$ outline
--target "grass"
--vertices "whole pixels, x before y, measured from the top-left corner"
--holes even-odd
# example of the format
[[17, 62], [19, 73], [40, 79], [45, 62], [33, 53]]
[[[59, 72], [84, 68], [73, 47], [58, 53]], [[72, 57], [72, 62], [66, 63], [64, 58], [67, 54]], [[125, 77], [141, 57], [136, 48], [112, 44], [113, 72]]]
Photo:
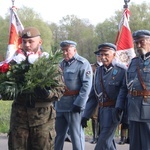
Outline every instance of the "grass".
[[[4, 101], [0, 100], [0, 133], [8, 133], [9, 127], [10, 115], [11, 111], [11, 107], [12, 101]], [[88, 121], [88, 126], [89, 127], [85, 128], [85, 134], [88, 135], [92, 135], [91, 125], [91, 121]]]
[[[0, 100], [0, 133], [8, 133], [9, 127], [10, 115], [11, 111], [11, 107], [12, 101], [4, 101]], [[85, 128], [85, 135], [87, 135], [92, 136], [92, 132], [91, 121], [90, 119], [88, 122], [88, 126], [89, 127]], [[119, 131], [117, 128], [116, 135], [117, 136], [119, 136]]]
[[11, 108], [12, 101], [4, 101], [0, 100], [0, 133], [8, 133], [9, 127], [10, 116]]
[[91, 121], [90, 119], [87, 123], [88, 127], [84, 129], [85, 131], [85, 135], [89, 135], [92, 136], [92, 128]]
[[[93, 136], [91, 135], [93, 135], [92, 132], [92, 127], [91, 120], [89, 120], [88, 122], [88, 126], [89, 127], [85, 128], [85, 135]], [[118, 126], [118, 128], [116, 130], [115, 137], [119, 137], [120, 135], [120, 129], [121, 131], [120, 126]]]

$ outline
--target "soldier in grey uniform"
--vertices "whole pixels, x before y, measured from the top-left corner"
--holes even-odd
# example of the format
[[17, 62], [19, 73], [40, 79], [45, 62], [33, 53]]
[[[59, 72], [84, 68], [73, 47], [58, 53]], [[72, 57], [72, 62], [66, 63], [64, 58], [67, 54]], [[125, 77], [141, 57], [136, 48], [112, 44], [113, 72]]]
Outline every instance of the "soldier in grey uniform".
[[81, 123], [83, 127], [87, 127], [87, 121], [90, 117], [94, 109], [99, 105], [99, 113], [98, 118], [99, 116], [100, 132], [98, 140], [98, 141], [95, 147], [95, 150], [116, 150], [116, 146], [114, 141], [114, 137], [116, 129], [120, 121], [121, 117], [122, 111], [124, 108], [124, 99], [120, 98], [118, 100], [118, 96], [122, 97], [126, 94], [124, 94], [124, 90], [126, 90], [126, 87], [124, 83], [125, 81], [125, 68], [114, 63], [113, 61], [115, 57], [116, 46], [114, 44], [110, 43], [103, 43], [98, 46], [98, 47], [103, 65], [99, 67], [97, 67], [94, 77], [94, 81], [91, 92], [89, 97], [89, 101], [87, 102], [83, 117]]
[[65, 86], [65, 91], [63, 96], [61, 97], [60, 101], [56, 102], [56, 128], [55, 126], [56, 131], [55, 146], [55, 150], [62, 150], [63, 148], [66, 132], [69, 128], [70, 137], [72, 142], [73, 150], [84, 150], [84, 141], [85, 143], [84, 133], [83, 129], [81, 125], [81, 120], [86, 103], [92, 86], [92, 82], [93, 76], [92, 69], [90, 63], [84, 58], [79, 55], [78, 55], [76, 47], [76, 42], [67, 40], [60, 43], [61, 50], [63, 51], [63, 56], [64, 58], [60, 64], [60, 66], [62, 69], [62, 73], [64, 82], [66, 87]]
[[[63, 94], [64, 90], [64, 85], [60, 76], [58, 79], [59, 84], [58, 87], [47, 89], [38, 87], [34, 92], [35, 92], [35, 97], [30, 97], [29, 93], [20, 93], [13, 102], [12, 105], [11, 115], [10, 122], [10, 126], [8, 142], [8, 146], [9, 150], [53, 150], [54, 148], [54, 141], [56, 133], [55, 132], [55, 119], [56, 113], [53, 106], [53, 102], [58, 100]], [[27, 53], [32, 53], [37, 54], [40, 56], [43, 54], [41, 50], [42, 39], [41, 39], [39, 30], [37, 28], [33, 27], [26, 27], [22, 32], [22, 45], [23, 49], [19, 51], [26, 56], [26, 60], [27, 58]], [[17, 81], [20, 82], [20, 80]]]
[[128, 96], [128, 114], [130, 133], [130, 150], [150, 150], [150, 31], [148, 30], [138, 30], [133, 33], [133, 37], [136, 50], [138, 57], [133, 58], [131, 62], [127, 71], [127, 76]]

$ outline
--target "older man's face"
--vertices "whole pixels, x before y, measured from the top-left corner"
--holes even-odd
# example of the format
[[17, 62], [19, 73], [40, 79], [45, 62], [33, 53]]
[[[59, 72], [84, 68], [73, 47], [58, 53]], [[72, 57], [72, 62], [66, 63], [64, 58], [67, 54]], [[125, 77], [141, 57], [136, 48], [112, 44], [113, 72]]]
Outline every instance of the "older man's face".
[[73, 57], [76, 53], [76, 48], [73, 46], [65, 46], [67, 47], [63, 47], [61, 50], [63, 51], [63, 56], [66, 61], [69, 61], [72, 57], [73, 59]]
[[137, 40], [134, 41], [135, 46], [136, 50], [139, 55], [144, 55], [148, 52], [150, 52], [150, 38], [146, 37], [148, 38], [141, 38]]
[[106, 66], [106, 67], [110, 65], [112, 62], [115, 56], [115, 51], [111, 50], [106, 50], [108, 51], [105, 50], [100, 52], [101, 60], [104, 66]]
[[97, 62], [101, 62], [101, 56], [100, 55], [96, 55]]

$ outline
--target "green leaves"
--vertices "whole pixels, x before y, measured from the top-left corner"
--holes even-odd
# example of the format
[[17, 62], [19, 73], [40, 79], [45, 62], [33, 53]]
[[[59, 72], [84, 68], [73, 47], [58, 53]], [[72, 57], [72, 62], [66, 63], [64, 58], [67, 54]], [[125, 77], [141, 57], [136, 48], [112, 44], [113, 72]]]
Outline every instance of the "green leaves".
[[27, 60], [23, 61], [19, 64], [11, 64], [10, 70], [6, 73], [0, 74], [0, 93], [4, 94], [2, 95], [3, 99], [8, 100], [15, 99], [15, 97], [19, 94], [24, 93], [28, 93], [32, 95], [33, 95], [35, 87], [39, 87], [43, 88], [48, 87], [54, 87], [58, 85], [57, 76], [60, 75], [59, 69], [59, 62], [62, 56], [62, 52], [61, 51], [57, 51], [53, 54], [49, 55], [49, 56], [47, 59], [46, 56], [39, 57], [39, 59], [32, 64], [29, 64], [29, 62]]
[[30, 67], [29, 71], [25, 73], [25, 83], [23, 91], [24, 90], [29, 90], [33, 91], [36, 86], [41, 86], [39, 87], [44, 88], [46, 85], [47, 87], [56, 86], [58, 84], [55, 79], [60, 73], [59, 74], [58, 68], [58, 64], [61, 58], [62, 54], [62, 52], [58, 51], [57, 50], [54, 54], [49, 56], [49, 58], [43, 57], [42, 57], [31, 66]]

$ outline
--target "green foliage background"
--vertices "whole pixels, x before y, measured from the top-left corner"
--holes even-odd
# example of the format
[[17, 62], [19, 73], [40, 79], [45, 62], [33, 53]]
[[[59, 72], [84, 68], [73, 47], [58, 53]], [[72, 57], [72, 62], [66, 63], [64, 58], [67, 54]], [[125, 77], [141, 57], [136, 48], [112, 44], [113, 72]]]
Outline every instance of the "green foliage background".
[[[64, 16], [61, 20], [60, 19], [58, 24], [51, 22], [51, 19], [49, 22], [45, 22], [40, 15], [41, 14], [36, 13], [32, 8], [23, 7], [18, 9], [17, 13], [24, 27], [30, 26], [34, 26], [38, 28], [40, 30], [42, 39], [43, 39], [43, 50], [48, 52], [55, 51], [59, 49], [59, 44], [62, 40], [66, 40], [67, 39], [76, 41], [78, 45], [77, 46], [78, 53], [85, 57], [86, 58], [93, 64], [96, 60], [95, 56], [93, 52], [97, 50], [98, 45], [104, 42], [110, 42], [114, 43], [115, 42], [118, 30], [118, 26], [121, 20], [123, 12], [123, 7], [118, 9], [113, 15], [101, 22], [95, 25], [91, 24], [88, 19], [80, 19], [76, 16], [74, 15], [70, 15]], [[133, 31], [140, 29], [148, 29], [149, 31], [150, 23], [150, 3], [142, 2], [144, 3], [138, 4], [132, 2], [127, 4], [131, 13], [129, 24], [132, 33]], [[7, 48], [9, 35], [9, 26], [10, 12], [8, 12], [5, 18], [0, 17], [0, 34], [1, 32], [0, 41], [0, 61], [4, 59]], [[107, 14], [107, 10], [106, 8], [106, 12]]]

